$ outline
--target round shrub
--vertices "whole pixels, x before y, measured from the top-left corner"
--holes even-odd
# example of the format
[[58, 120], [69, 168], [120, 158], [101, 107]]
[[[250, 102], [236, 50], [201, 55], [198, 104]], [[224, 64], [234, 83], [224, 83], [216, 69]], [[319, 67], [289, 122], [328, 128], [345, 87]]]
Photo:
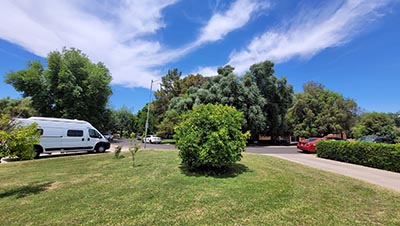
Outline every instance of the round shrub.
[[176, 145], [179, 150], [179, 155], [182, 159], [182, 163], [191, 169], [203, 169], [212, 170], [225, 168], [240, 160], [242, 156], [241, 153], [246, 149], [246, 139], [250, 136], [249, 132], [242, 133], [241, 126], [244, 119], [242, 113], [238, 112], [234, 107], [219, 105], [206, 104], [208, 105], [200, 105], [194, 108], [182, 116], [179, 124], [175, 129], [175, 133]]

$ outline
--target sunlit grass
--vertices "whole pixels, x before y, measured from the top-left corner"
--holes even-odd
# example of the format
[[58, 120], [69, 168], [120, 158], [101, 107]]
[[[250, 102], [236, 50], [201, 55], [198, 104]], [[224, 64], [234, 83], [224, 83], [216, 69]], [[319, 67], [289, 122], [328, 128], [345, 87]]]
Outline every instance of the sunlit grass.
[[245, 154], [243, 160], [226, 174], [216, 177], [207, 176], [186, 172], [180, 165], [180, 160], [176, 151], [145, 151], [137, 153], [136, 167], [132, 168], [129, 153], [123, 153], [127, 157], [120, 159], [113, 159], [113, 154], [85, 155], [51, 158], [29, 161], [0, 164], [0, 225], [75, 225], [79, 224], [102, 225], [214, 225], [218, 224], [229, 225], [386, 225], [400, 225], [400, 194], [394, 191], [388, 190], [356, 180], [307, 167], [275, 158], [250, 154]]

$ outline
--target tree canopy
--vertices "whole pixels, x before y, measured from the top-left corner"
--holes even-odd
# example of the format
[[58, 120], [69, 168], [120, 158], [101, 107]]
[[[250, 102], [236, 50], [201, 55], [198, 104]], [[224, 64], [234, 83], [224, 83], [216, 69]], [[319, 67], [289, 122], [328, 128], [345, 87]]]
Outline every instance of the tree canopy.
[[108, 102], [108, 98], [112, 93], [110, 86], [111, 78], [109, 71], [104, 64], [100, 62], [95, 64], [90, 61], [87, 56], [79, 50], [64, 48], [61, 52], [55, 51], [49, 53], [47, 59], [48, 68], [46, 70], [39, 61], [29, 62], [27, 69], [9, 73], [6, 76], [6, 83], [10, 84], [18, 91], [22, 92], [24, 97], [30, 97], [32, 101], [32, 106], [38, 111], [41, 116], [66, 118], [87, 120], [97, 127], [102, 127], [102, 115], [106, 113], [106, 106]]
[[287, 112], [288, 108], [292, 105], [294, 94], [292, 85], [288, 84], [287, 83], [286, 77], [278, 78], [275, 75], [274, 67], [274, 63], [270, 61], [265, 61], [260, 63], [251, 65], [249, 73], [253, 78], [261, 94], [265, 99], [265, 104], [262, 110], [263, 110], [266, 116], [266, 123], [267, 129], [263, 132], [273, 137], [285, 135], [289, 132], [284, 118]]
[[204, 80], [202, 87], [193, 87], [188, 89], [186, 94], [171, 99], [169, 109], [173, 109], [180, 114], [185, 112], [200, 104], [221, 104], [233, 106], [244, 115], [243, 129], [251, 131], [252, 139], [257, 139], [258, 134], [267, 134], [274, 136], [287, 134], [287, 126], [284, 119], [287, 109], [291, 106], [293, 99], [293, 90], [292, 86], [288, 84], [285, 77], [279, 79], [274, 75], [273, 64], [270, 60], [250, 66], [250, 70], [244, 76], [240, 77], [234, 73], [234, 67], [228, 65], [218, 68], [218, 75], [210, 77]]
[[121, 136], [129, 136], [132, 132], [136, 131], [136, 120], [137, 122], [136, 115], [135, 115], [125, 106], [124, 106], [120, 108], [120, 109], [112, 111], [112, 120], [114, 124], [113, 129], [117, 130]]
[[314, 136], [323, 136], [332, 133], [349, 133], [350, 129], [355, 123], [354, 119], [358, 108], [354, 100], [344, 98], [341, 94], [325, 89], [323, 85], [313, 82], [308, 82], [303, 86], [304, 92], [296, 94], [296, 100], [293, 106], [289, 110], [286, 118], [292, 127], [295, 136], [303, 136], [307, 137]]
[[352, 130], [353, 135], [357, 138], [362, 136], [373, 135], [384, 136], [388, 136], [394, 139], [400, 135], [400, 128], [396, 127], [395, 118], [391, 114], [374, 112], [369, 112], [361, 114], [358, 124]]
[[15, 117], [26, 118], [38, 115], [38, 113], [32, 106], [32, 102], [30, 98], [16, 99], [12, 99], [8, 97], [0, 99], [0, 115], [4, 115], [2, 114], [8, 115], [11, 117]]

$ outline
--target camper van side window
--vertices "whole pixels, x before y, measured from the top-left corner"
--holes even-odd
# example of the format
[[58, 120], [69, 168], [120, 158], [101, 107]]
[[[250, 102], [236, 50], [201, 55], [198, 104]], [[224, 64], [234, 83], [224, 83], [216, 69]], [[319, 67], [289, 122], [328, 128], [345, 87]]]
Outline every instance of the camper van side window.
[[83, 135], [83, 131], [81, 130], [68, 130], [67, 132], [67, 136], [74, 137], [82, 137]]
[[39, 134], [42, 135], [43, 135], [43, 131], [44, 133], [43, 129], [38, 129]]
[[100, 138], [101, 137], [99, 133], [92, 129], [89, 129], [89, 136], [92, 138]]

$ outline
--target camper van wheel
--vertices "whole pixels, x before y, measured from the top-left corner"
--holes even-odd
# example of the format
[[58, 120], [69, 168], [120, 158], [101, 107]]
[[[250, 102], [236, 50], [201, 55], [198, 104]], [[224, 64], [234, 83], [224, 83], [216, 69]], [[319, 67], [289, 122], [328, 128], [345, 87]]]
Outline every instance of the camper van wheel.
[[42, 149], [40, 147], [36, 146], [34, 147], [35, 153], [35, 154], [34, 158], [37, 159], [40, 157], [40, 153], [42, 153]]
[[105, 147], [103, 145], [99, 145], [96, 150], [96, 152], [101, 153], [105, 152]]

